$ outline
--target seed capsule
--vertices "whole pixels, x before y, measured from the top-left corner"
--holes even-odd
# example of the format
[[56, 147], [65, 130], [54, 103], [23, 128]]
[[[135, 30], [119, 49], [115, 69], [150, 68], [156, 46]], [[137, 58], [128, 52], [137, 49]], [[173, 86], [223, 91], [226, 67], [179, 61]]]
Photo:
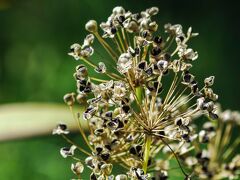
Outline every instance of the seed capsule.
[[85, 29], [90, 32], [95, 33], [98, 31], [97, 22], [95, 20], [91, 20], [87, 22], [85, 26]]

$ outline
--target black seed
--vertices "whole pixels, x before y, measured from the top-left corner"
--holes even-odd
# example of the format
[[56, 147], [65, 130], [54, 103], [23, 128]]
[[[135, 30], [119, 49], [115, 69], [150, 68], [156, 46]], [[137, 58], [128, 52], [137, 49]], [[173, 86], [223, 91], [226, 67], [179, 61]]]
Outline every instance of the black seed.
[[179, 36], [178, 38], [179, 38], [182, 43], [184, 39], [184, 37], [183, 36]]
[[185, 141], [190, 142], [189, 135], [187, 134], [183, 134], [182, 137]]
[[109, 150], [110, 151], [111, 151], [111, 147], [108, 143], [106, 146], [105, 144], [105, 148]]
[[156, 56], [161, 53], [161, 49], [158, 47], [154, 47], [153, 49], [152, 47], [151, 54], [154, 56]]
[[115, 139], [110, 143], [113, 144], [114, 144], [120, 140]]
[[238, 170], [238, 167], [236, 165], [231, 169], [234, 171]]
[[137, 46], [137, 48], [135, 48], [135, 54], [137, 54], [137, 56], [140, 52], [140, 50]]
[[163, 131], [160, 131], [157, 133], [161, 136], [165, 136], [165, 131], [161, 130]]
[[142, 146], [141, 145], [137, 145], [136, 148], [137, 154], [141, 154], [140, 153], [142, 149]]
[[101, 135], [104, 131], [104, 129], [102, 128], [98, 129], [97, 128], [94, 132], [95, 135]]
[[218, 119], [218, 115], [214, 113], [210, 112], [209, 115], [211, 118], [215, 120], [216, 119]]
[[115, 27], [112, 27], [111, 29], [111, 33], [114, 34], [116, 34], [117, 30]]
[[126, 142], [130, 142], [133, 141], [133, 137], [130, 133], [130, 135], [128, 135], [126, 139], [128, 141]]
[[151, 82], [149, 82], [146, 84], [146, 88], [147, 87], [149, 91], [154, 91], [154, 89], [151, 85]]
[[109, 111], [105, 113], [105, 116], [111, 118], [112, 118], [112, 111]]
[[70, 53], [74, 52], [74, 48], [70, 48]]
[[185, 125], [186, 126], [182, 126], [180, 127], [189, 133], [190, 133], [190, 128], [189, 127]]
[[59, 124], [60, 129], [62, 130], [66, 130], [67, 128], [68, 127], [64, 124]]
[[147, 62], [143, 61], [139, 63], [138, 66], [139, 69], [144, 70], [146, 67], [146, 63]]
[[98, 155], [102, 152], [103, 148], [101, 147], [96, 147], [96, 150]]
[[124, 126], [123, 122], [119, 120], [118, 123], [118, 127], [117, 128], [119, 129], [124, 127]]
[[107, 123], [107, 125], [110, 129], [111, 128], [115, 129], [117, 126], [118, 125], [114, 122], [111, 121]]
[[81, 85], [86, 86], [87, 85], [87, 81], [84, 79], [80, 79], [82, 80], [78, 80], [78, 83]]
[[68, 147], [63, 147], [62, 150], [65, 151], [70, 151], [70, 148]]
[[207, 166], [203, 166], [202, 169], [203, 171], [208, 172], [208, 167]]
[[191, 88], [193, 93], [194, 94], [198, 92], [198, 86], [199, 85], [195, 84], [194, 85], [193, 84]]
[[125, 113], [129, 113], [130, 109], [131, 108], [127, 105], [124, 105], [122, 108]]
[[152, 164], [152, 159], [153, 158], [149, 157], [148, 164], [148, 166]]
[[138, 21], [141, 17], [139, 13], [138, 12], [136, 15], [135, 13], [135, 17]]
[[196, 158], [199, 159], [201, 158], [202, 154], [202, 152], [200, 152], [196, 154]]
[[136, 147], [132, 147], [129, 149], [129, 153], [135, 155], [137, 154], [137, 152], [135, 148]]
[[119, 118], [115, 118], [111, 120], [114, 121], [112, 122], [119, 123]]
[[125, 17], [123, 16], [119, 16], [118, 19], [121, 24], [125, 21]]
[[97, 180], [97, 178], [95, 174], [93, 172], [90, 176], [90, 180]]
[[85, 87], [84, 92], [86, 93], [90, 93], [91, 91], [91, 85], [90, 87], [89, 85]]
[[154, 42], [157, 44], [161, 44], [162, 42], [162, 37], [157, 36], [154, 38]]
[[142, 33], [142, 37], [145, 38], [148, 36], [148, 32], [147, 31], [143, 31]]
[[123, 98], [125, 99], [121, 101], [122, 105], [124, 105], [129, 102], [129, 99], [127, 98]]
[[176, 122], [177, 125], [180, 126], [182, 125], [182, 120], [179, 118]]
[[226, 170], [230, 170], [230, 169], [229, 165], [226, 165], [225, 168]]
[[79, 86], [79, 91], [82, 92], [85, 90], [85, 86]]
[[167, 61], [169, 61], [171, 57], [172, 56], [168, 53], [165, 53], [164, 55], [164, 59]]
[[208, 143], [209, 141], [209, 137], [206, 135], [205, 135], [202, 140], [202, 143]]
[[101, 158], [105, 161], [106, 161], [110, 158], [110, 154], [108, 153], [103, 153], [102, 155], [101, 153]]
[[190, 83], [193, 85], [197, 85], [198, 84], [197, 81], [194, 80]]
[[94, 109], [92, 107], [88, 107], [84, 113], [88, 113]]
[[101, 166], [105, 164], [104, 162], [99, 162], [97, 165], [99, 170], [100, 168], [101, 170]]
[[187, 70], [185, 72], [184, 70], [184, 75], [187, 74], [191, 73]]
[[153, 67], [154, 70], [158, 70], [158, 68], [157, 64], [154, 64]]
[[145, 71], [147, 75], [151, 76], [153, 72], [152, 68], [151, 67], [149, 68]]
[[184, 82], [190, 83], [192, 76], [191, 74], [186, 74], [183, 76]]
[[215, 130], [213, 126], [210, 127], [206, 129], [206, 130], [211, 132]]

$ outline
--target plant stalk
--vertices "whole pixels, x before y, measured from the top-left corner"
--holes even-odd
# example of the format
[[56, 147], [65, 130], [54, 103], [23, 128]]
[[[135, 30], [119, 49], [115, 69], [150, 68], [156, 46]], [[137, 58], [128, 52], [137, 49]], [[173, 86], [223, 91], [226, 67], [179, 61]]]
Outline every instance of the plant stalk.
[[150, 151], [152, 140], [152, 139], [151, 135], [146, 135], [145, 139], [146, 138], [145, 142], [144, 155], [143, 170], [146, 175], [147, 173], [148, 163], [149, 159]]
[[143, 88], [139, 86], [140, 87], [136, 87], [135, 91], [136, 89], [136, 95], [139, 102], [140, 103], [142, 103], [143, 95]]

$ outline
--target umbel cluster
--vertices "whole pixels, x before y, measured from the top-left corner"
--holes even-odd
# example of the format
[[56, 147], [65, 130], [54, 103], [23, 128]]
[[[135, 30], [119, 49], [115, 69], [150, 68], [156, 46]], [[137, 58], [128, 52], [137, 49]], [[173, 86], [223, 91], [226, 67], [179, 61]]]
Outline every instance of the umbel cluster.
[[[181, 179], [220, 179], [227, 178], [232, 179], [237, 178], [240, 171], [240, 156], [236, 152], [237, 147], [240, 143], [240, 137], [233, 138], [232, 133], [234, 129], [240, 127], [240, 114], [235, 111], [221, 111], [220, 105], [215, 103], [219, 96], [213, 92], [214, 76], [210, 76], [201, 81], [191, 71], [194, 62], [198, 57], [198, 53], [186, 44], [199, 33], [193, 33], [191, 27], [185, 32], [180, 24], [167, 24], [159, 26], [153, 19], [160, 9], [153, 7], [139, 13], [134, 13], [127, 11], [122, 7], [115, 7], [106, 22], [98, 24], [95, 20], [91, 20], [86, 23], [85, 28], [89, 33], [81, 44], [76, 43], [71, 46], [69, 55], [80, 62], [74, 74], [77, 89], [75, 93], [69, 93], [64, 96], [64, 100], [69, 107], [78, 125], [80, 133], [85, 144], [74, 142], [68, 137], [69, 132], [65, 124], [60, 124], [53, 130], [53, 134], [61, 135], [70, 145], [60, 149], [60, 153], [65, 158], [70, 157], [75, 162], [71, 165], [71, 169], [78, 179], [83, 178], [84, 168], [89, 168], [91, 172], [89, 179], [94, 180], [155, 180], [165, 180], [172, 176]], [[79, 109], [85, 108], [83, 113], [72, 111], [75, 103], [82, 105]], [[81, 124], [82, 118], [87, 124], [87, 131]], [[98, 41], [94, 48], [94, 40]], [[101, 54], [97, 50], [101, 46]]]

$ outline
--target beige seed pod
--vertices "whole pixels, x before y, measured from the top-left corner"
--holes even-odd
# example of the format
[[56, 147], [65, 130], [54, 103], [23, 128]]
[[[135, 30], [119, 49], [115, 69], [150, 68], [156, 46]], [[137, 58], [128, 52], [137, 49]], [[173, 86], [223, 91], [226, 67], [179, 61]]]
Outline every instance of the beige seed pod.
[[63, 98], [65, 103], [70, 106], [72, 106], [74, 104], [75, 100], [75, 93], [68, 93], [66, 94], [65, 94]]
[[86, 23], [85, 28], [86, 30], [90, 32], [95, 33], [98, 31], [97, 22], [94, 20], [90, 20]]

